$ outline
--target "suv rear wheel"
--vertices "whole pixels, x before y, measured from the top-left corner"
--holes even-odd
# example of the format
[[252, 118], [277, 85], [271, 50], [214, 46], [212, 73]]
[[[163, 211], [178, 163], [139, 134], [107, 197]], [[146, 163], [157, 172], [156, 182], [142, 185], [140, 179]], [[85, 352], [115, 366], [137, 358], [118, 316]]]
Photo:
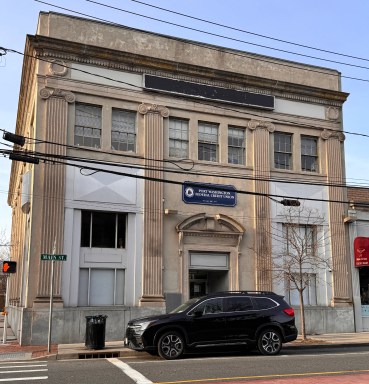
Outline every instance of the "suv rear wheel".
[[273, 329], [264, 329], [260, 334], [258, 338], [258, 348], [260, 352], [264, 355], [275, 355], [279, 353], [281, 349], [282, 345], [282, 341], [281, 336], [279, 332]]
[[183, 354], [184, 350], [184, 340], [183, 336], [179, 333], [175, 331], [168, 331], [161, 336], [158, 342], [158, 352], [161, 357], [168, 360], [172, 360], [178, 358]]

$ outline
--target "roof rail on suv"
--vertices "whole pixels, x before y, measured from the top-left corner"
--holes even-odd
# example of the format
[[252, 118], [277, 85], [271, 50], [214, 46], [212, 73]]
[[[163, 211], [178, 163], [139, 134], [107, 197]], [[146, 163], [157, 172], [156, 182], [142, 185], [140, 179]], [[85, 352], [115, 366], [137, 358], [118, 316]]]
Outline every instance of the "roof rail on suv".
[[245, 291], [242, 290], [238, 291], [224, 291], [216, 292], [208, 294], [208, 296], [223, 294], [245, 294], [260, 295], [278, 295], [274, 292], [270, 291]]

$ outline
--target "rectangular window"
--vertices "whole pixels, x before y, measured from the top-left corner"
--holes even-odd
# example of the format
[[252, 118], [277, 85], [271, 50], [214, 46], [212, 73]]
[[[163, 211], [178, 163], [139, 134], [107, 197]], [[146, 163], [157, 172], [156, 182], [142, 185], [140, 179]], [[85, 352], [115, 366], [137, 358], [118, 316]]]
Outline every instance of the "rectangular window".
[[292, 169], [292, 135], [287, 133], [275, 132], [274, 135], [274, 167], [281, 169]]
[[181, 119], [174, 119], [170, 118], [169, 121], [169, 156], [172, 157], [187, 159], [188, 157], [188, 143], [189, 145], [188, 136], [188, 121]]
[[[301, 289], [304, 288], [303, 293], [304, 303], [307, 305], [317, 305], [316, 288], [316, 275], [315, 271], [319, 268], [319, 261], [316, 260], [317, 234], [317, 227], [313, 225], [286, 224], [283, 229], [285, 238], [287, 242], [287, 250], [285, 258], [285, 262], [288, 267], [290, 275], [286, 277], [286, 295], [291, 305], [299, 305], [299, 293], [296, 285]], [[303, 272], [298, 273], [299, 269]], [[295, 279], [296, 283], [293, 282]]]
[[115, 213], [91, 211], [82, 211], [81, 230], [81, 247], [98, 248], [125, 248], [126, 244], [126, 228], [127, 214], [123, 213]]
[[129, 111], [125, 110], [116, 109], [112, 108], [112, 120], [111, 139], [111, 143], [112, 149], [122, 151], [128, 151], [135, 152], [136, 144], [136, 112]]
[[203, 122], [199, 122], [198, 131], [198, 159], [201, 160], [216, 162], [218, 161], [218, 125], [213, 123]]
[[318, 162], [317, 143], [317, 139], [313, 137], [301, 136], [301, 160], [302, 170], [312, 172], [318, 172]]
[[[306, 287], [303, 291], [303, 295], [304, 305], [308, 305], [312, 306], [317, 305], [316, 284], [316, 274], [312, 273], [303, 273], [302, 278], [304, 281], [303, 285]], [[289, 279], [287, 279], [287, 300], [290, 305], [300, 306], [300, 301], [299, 292]], [[295, 279], [299, 279], [300, 276], [296, 274]]]
[[245, 131], [243, 128], [239, 128], [230, 126], [228, 128], [228, 164], [236, 164], [245, 165]]
[[76, 103], [75, 108], [75, 120], [74, 143], [75, 145], [96, 148], [101, 148], [101, 128], [102, 110], [101, 106], [96, 106], [78, 103]]
[[78, 306], [96, 306], [119, 305], [124, 305], [124, 299], [125, 269], [111, 269], [89, 268], [80, 268], [79, 283]]
[[293, 255], [299, 255], [304, 258], [303, 261], [308, 261], [313, 258], [316, 254], [316, 249], [318, 240], [317, 237], [317, 226], [311, 225], [285, 224], [283, 227], [284, 237], [287, 241], [287, 250], [288, 254]]

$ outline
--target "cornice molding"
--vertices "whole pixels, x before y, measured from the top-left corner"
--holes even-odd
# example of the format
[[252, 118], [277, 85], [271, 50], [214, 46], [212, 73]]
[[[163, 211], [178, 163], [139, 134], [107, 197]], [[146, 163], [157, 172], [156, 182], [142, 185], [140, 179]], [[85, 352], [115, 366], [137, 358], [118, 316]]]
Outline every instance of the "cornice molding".
[[198, 231], [184, 230], [182, 231], [185, 237], [193, 237], [212, 238], [230, 238], [235, 239], [239, 237], [241, 235], [238, 233], [234, 233], [216, 232]]
[[89, 57], [86, 57], [86, 46], [75, 42], [64, 42], [63, 40], [46, 37], [35, 36], [28, 36], [34, 46], [39, 57], [80, 63], [118, 70], [128, 70], [135, 73], [144, 73], [190, 81], [194, 81], [215, 86], [272, 95], [285, 99], [310, 102], [328, 106], [340, 107], [347, 98], [348, 94], [338, 90], [322, 89], [305, 85], [273, 80], [250, 75], [227, 72], [220, 70], [215, 71], [206, 67], [199, 67], [194, 65], [174, 62], [142, 55], [91, 46], [88, 47]]
[[106, 69], [125, 71], [132, 72], [138, 74], [147, 74], [170, 78], [173, 79], [199, 83], [211, 86], [216, 86], [228, 89], [251, 92], [261, 94], [269, 94], [282, 99], [302, 102], [306, 102], [328, 106], [326, 108], [333, 107], [340, 108], [343, 102], [330, 100], [329, 103], [322, 98], [306, 96], [286, 91], [279, 91], [275, 88], [265, 89], [249, 86], [239, 84], [239, 85], [232, 84], [228, 81], [219, 81], [206, 79], [200, 76], [179, 74], [177, 75], [167, 71], [149, 69], [149, 68], [138, 65], [132, 65], [117, 63], [110, 62], [112, 61], [87, 58], [83, 58], [73, 55], [67, 54], [43, 53], [41, 56], [49, 58], [50, 56], [56, 60], [54, 61], [71, 62], [102, 67]]

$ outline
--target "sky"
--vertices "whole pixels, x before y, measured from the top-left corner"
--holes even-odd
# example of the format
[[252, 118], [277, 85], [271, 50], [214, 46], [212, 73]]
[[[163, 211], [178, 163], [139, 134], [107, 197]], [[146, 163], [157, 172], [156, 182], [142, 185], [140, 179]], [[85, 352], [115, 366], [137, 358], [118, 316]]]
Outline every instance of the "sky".
[[[369, 160], [369, 123], [365, 117], [369, 104], [369, 24], [367, 20], [369, 13], [369, 2], [364, 0], [277, 0], [144, 0], [140, 1], [126, 0], [47, 0], [48, 4], [33, 0], [1, 0], [0, 47], [24, 52], [26, 34], [35, 35], [40, 11], [65, 13], [87, 18], [89, 16], [140, 29], [207, 43], [338, 70], [342, 75], [342, 91], [350, 94], [343, 107], [343, 126], [346, 138], [345, 146], [346, 175], [348, 184], [369, 186], [368, 164]], [[15, 130], [23, 56], [0, 49], [0, 129], [11, 132]], [[11, 160], [0, 155], [0, 231], [5, 230], [9, 237], [11, 224], [11, 210], [7, 203], [8, 196]], [[0, 150], [6, 148], [1, 131]]]

